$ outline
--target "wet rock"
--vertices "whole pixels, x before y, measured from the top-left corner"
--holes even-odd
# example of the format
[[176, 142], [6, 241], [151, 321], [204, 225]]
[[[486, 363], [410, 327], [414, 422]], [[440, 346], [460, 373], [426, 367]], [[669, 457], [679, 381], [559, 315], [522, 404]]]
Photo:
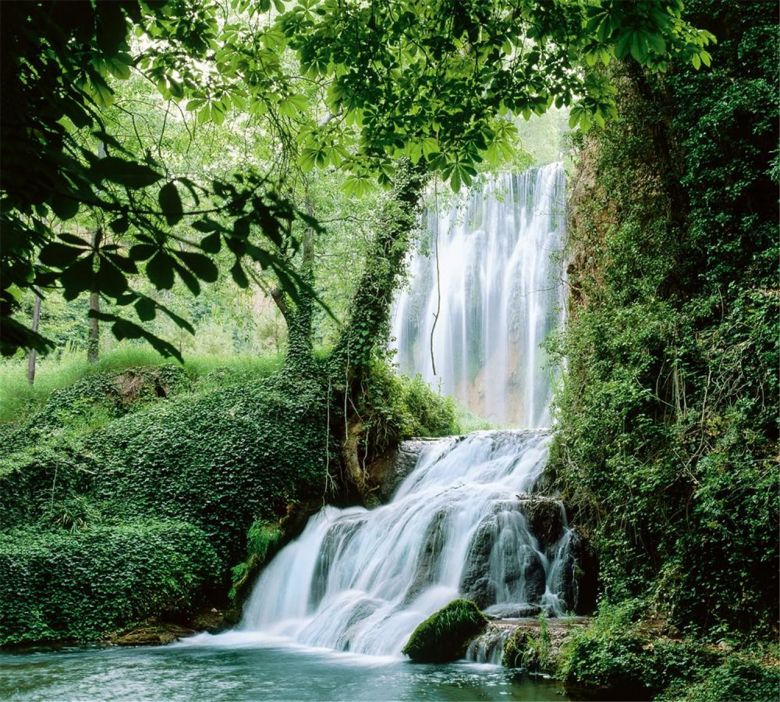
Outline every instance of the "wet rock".
[[542, 550], [549, 550], [558, 542], [565, 532], [565, 513], [562, 503], [558, 500], [552, 498], [540, 496], [521, 496], [518, 502], [519, 508], [526, 518], [530, 530], [539, 543]]
[[436, 513], [429, 523], [424, 536], [421, 549], [418, 555], [414, 579], [406, 593], [405, 602], [410, 602], [427, 587], [436, 581], [441, 563], [442, 550], [445, 543], [447, 512], [442, 510]]
[[422, 451], [434, 440], [418, 439], [411, 439], [403, 442], [394, 450], [376, 459], [368, 468], [368, 480], [371, 487], [372, 502], [383, 504], [389, 501], [399, 486], [415, 467]]
[[598, 563], [595, 551], [583, 530], [579, 527], [575, 527], [572, 532], [561, 575], [561, 595], [568, 610], [572, 611], [577, 614], [590, 614], [595, 610], [597, 597], [598, 569]]
[[538, 616], [541, 611], [541, 607], [537, 605], [510, 603], [503, 603], [490, 606], [483, 613], [491, 619], [515, 619]]
[[526, 547], [524, 562], [522, 588], [523, 599], [525, 602], [534, 603], [541, 601], [546, 589], [546, 576], [543, 564], [538, 554], [534, 551]]
[[122, 632], [111, 635], [107, 640], [111, 643], [121, 646], [138, 646], [161, 645], [169, 644], [181, 638], [194, 634], [195, 630], [172, 623], [147, 623]]
[[309, 599], [309, 605], [313, 610], [318, 606], [326, 591], [331, 567], [339, 555], [347, 546], [358, 530], [363, 520], [359, 518], [337, 520], [330, 528], [323, 541], [315, 566]]
[[487, 517], [478, 528], [472, 540], [466, 559], [466, 563], [460, 585], [460, 590], [466, 598], [476, 603], [479, 608], [483, 609], [495, 602], [497, 592], [495, 583], [490, 581], [490, 555], [495, 544], [497, 523], [495, 517]]
[[416, 662], [445, 662], [457, 660], [465, 655], [470, 642], [486, 628], [488, 621], [473, 602], [462, 599], [453, 601], [424, 621], [415, 629], [404, 647], [402, 652]]

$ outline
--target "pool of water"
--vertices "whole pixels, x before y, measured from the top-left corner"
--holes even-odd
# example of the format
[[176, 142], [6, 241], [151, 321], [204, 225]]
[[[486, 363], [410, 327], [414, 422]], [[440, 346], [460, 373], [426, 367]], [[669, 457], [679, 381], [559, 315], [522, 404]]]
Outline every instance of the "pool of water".
[[500, 667], [462, 662], [444, 665], [414, 664], [406, 660], [337, 653], [331, 651], [294, 647], [280, 642], [218, 637], [200, 637], [164, 647], [66, 649], [57, 651], [0, 654], [0, 699], [10, 701], [101, 701], [232, 702], [263, 700], [329, 701], [420, 700], [515, 700], [545, 702], [568, 700], [555, 684], [521, 677]]

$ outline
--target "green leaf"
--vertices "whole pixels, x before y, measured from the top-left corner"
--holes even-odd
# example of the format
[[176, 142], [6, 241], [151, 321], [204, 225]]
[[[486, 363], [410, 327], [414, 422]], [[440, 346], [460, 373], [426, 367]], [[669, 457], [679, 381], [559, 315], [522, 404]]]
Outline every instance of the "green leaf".
[[125, 233], [129, 227], [129, 221], [127, 215], [125, 214], [113, 220], [109, 225], [109, 227], [114, 233], [119, 234]]
[[117, 297], [123, 293], [128, 287], [128, 283], [125, 277], [119, 269], [113, 265], [106, 259], [101, 257], [99, 268], [96, 277], [98, 290], [112, 297]]
[[132, 189], [139, 188], [151, 185], [161, 179], [162, 175], [143, 164], [114, 157], [108, 156], [97, 161], [91, 168], [91, 173], [95, 179], [103, 180], [104, 179]]
[[39, 257], [41, 263], [62, 269], [72, 265], [75, 260], [84, 253], [86, 249], [78, 248], [57, 242], [49, 242], [41, 251]]
[[239, 287], [243, 288], [247, 288], [249, 284], [249, 281], [246, 274], [241, 266], [239, 261], [236, 261], [234, 265], [231, 268], [231, 274], [234, 280]]
[[63, 297], [69, 301], [75, 299], [78, 295], [92, 287], [95, 274], [93, 268], [93, 256], [89, 255], [80, 259], [67, 268], [59, 278], [63, 288]]
[[174, 253], [197, 277], [206, 282], [215, 282], [218, 277], [218, 268], [210, 258], [202, 253], [183, 251], [175, 251]]
[[135, 261], [143, 261], [149, 259], [160, 248], [151, 244], [136, 244], [129, 249], [129, 257]]
[[55, 193], [50, 202], [51, 207], [54, 212], [60, 219], [65, 220], [71, 219], [73, 217], [78, 213], [79, 205], [78, 201], [71, 197], [66, 197]]
[[201, 248], [205, 253], [215, 254], [219, 252], [221, 248], [221, 238], [219, 232], [215, 232], [208, 235], [203, 238], [200, 243]]
[[134, 305], [137, 314], [140, 320], [146, 322], [153, 320], [156, 315], [156, 309], [154, 301], [150, 298], [146, 297], [140, 297]]
[[166, 251], [159, 250], [150, 260], [146, 267], [146, 273], [148, 278], [157, 288], [163, 290], [173, 288], [174, 278], [173, 260]]
[[181, 198], [174, 182], [167, 182], [160, 190], [158, 200], [167, 222], [171, 226], [176, 224], [183, 218], [183, 207]]
[[96, 6], [96, 35], [98, 47], [105, 53], [111, 56], [115, 55], [124, 42], [128, 27], [127, 22], [120, 3], [114, 2], [98, 2]]

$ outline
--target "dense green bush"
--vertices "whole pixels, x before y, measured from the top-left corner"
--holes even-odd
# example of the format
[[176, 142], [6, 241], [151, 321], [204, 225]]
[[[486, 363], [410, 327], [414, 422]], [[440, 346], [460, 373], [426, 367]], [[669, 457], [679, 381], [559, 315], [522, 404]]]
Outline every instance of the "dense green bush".
[[[0, 527], [7, 559], [16, 547], [20, 560], [6, 560], [6, 568], [33, 573], [7, 604], [8, 615], [0, 618], [0, 643], [57, 638], [91, 639], [113, 626], [125, 626], [137, 619], [164, 614], [164, 610], [195, 603], [199, 588], [221, 603], [232, 581], [234, 590], [246, 586], [283, 541], [278, 522], [292, 503], [306, 503], [325, 494], [328, 450], [333, 463], [338, 460], [333, 432], [340, 406], [327, 406], [328, 390], [314, 372], [304, 379], [285, 371], [268, 377], [264, 366], [254, 375], [251, 368], [215, 369], [194, 381], [178, 367], [164, 366], [89, 374], [56, 391], [8, 431], [7, 450], [0, 459]], [[366, 437], [376, 452], [411, 434], [448, 431], [455, 415], [451, 403], [440, 399], [419, 382], [398, 380], [379, 363], [368, 381], [377, 402], [366, 414], [374, 431]], [[162, 554], [172, 562], [170, 571], [161, 556], [144, 561], [141, 549], [133, 556], [139, 564], [113, 568], [140, 594], [130, 598], [129, 590], [117, 587], [115, 604], [103, 603], [104, 593], [84, 583], [108, 581], [109, 562], [123, 563], [125, 541], [144, 530], [149, 519], [149, 544], [159, 545], [162, 533], [159, 523], [178, 525]], [[81, 576], [49, 590], [36, 565], [54, 556], [43, 548], [44, 542], [65, 554], [69, 563], [96, 562], [94, 575], [79, 564]], [[97, 602], [95, 616], [77, 624], [90, 598]], [[162, 582], [159, 599], [147, 593]], [[181, 533], [195, 534], [186, 548]], [[208, 560], [208, 578], [197, 575]], [[175, 588], [186, 585], [189, 601]], [[141, 526], [120, 530], [117, 523]], [[387, 446], [376, 445], [380, 434]]]
[[145, 520], [120, 524], [93, 526], [73, 531], [46, 531], [29, 528], [0, 533], [0, 645], [68, 639], [83, 641], [95, 639], [115, 628], [144, 618], [152, 614], [175, 614], [189, 609], [196, 604], [203, 591], [218, 576], [219, 560], [203, 532], [190, 524], [174, 521]]
[[559, 428], [550, 458], [556, 484], [581, 521], [589, 521], [600, 558], [603, 590], [610, 601], [645, 597], [678, 627], [717, 639], [730, 630], [761, 637], [770, 633], [777, 619], [777, 534], [779, 475], [776, 467], [780, 298], [775, 290], [778, 251], [776, 202], [778, 109], [776, 3], [717, 3], [695, 0], [685, 4], [695, 25], [707, 27], [719, 37], [711, 71], [677, 67], [664, 77], [649, 77], [628, 69], [613, 76], [620, 96], [618, 119], [586, 140], [570, 208], [572, 308], [561, 351], [567, 359], [567, 374], [558, 401]]
[[402, 652], [416, 662], [446, 662], [456, 660], [463, 657], [470, 641], [486, 627], [488, 620], [474, 603], [468, 600], [456, 599], [417, 626], [404, 647]]
[[420, 376], [413, 378], [396, 375], [385, 361], [373, 361], [361, 401], [360, 413], [364, 418], [364, 451], [367, 443], [369, 459], [381, 453], [401, 440], [417, 436], [444, 436], [459, 433], [456, 406], [452, 399], [440, 396], [427, 385]]
[[72, 384], [52, 392], [39, 409], [19, 422], [7, 424], [8, 432], [4, 446], [8, 452], [25, 448], [55, 439], [61, 434], [70, 434], [92, 428], [137, 409], [137, 405], [169, 396], [186, 390], [190, 385], [190, 379], [182, 367], [171, 364], [166, 364], [156, 367], [135, 367], [116, 372], [96, 373], [87, 374]]
[[699, 679], [692, 683], [680, 683], [671, 687], [656, 699], [660, 702], [723, 702], [723, 700], [738, 700], [742, 702], [775, 702], [780, 696], [780, 670], [777, 665], [773, 666], [766, 665], [756, 660], [740, 657], [733, 657], [725, 660], [722, 665], [702, 671]]
[[[276, 377], [180, 397], [142, 407], [79, 436], [52, 441], [8, 456], [0, 464], [0, 525], [7, 527], [44, 518], [53, 504], [82, 493], [90, 496], [105, 513], [132, 519], [147, 515], [182, 520], [203, 528], [222, 559], [225, 570], [243, 557], [247, 529], [255, 518], [275, 519], [284, 514], [287, 503], [314, 494], [320, 494], [324, 484], [326, 433], [324, 405], [318, 383]], [[56, 405], [56, 397], [46, 407]]]
[[644, 631], [635, 620], [644, 603], [629, 602], [617, 606], [602, 605], [597, 616], [588, 628], [574, 630], [563, 647], [558, 665], [559, 676], [569, 688], [587, 689], [600, 695], [599, 699], [649, 699], [675, 681], [694, 679], [698, 671], [712, 664], [717, 656], [700, 645], [659, 637]]
[[235, 600], [258, 572], [277, 552], [283, 540], [283, 534], [281, 529], [278, 525], [256, 520], [250, 527], [247, 536], [246, 559], [233, 567], [231, 574], [232, 582], [229, 596], [231, 600]]

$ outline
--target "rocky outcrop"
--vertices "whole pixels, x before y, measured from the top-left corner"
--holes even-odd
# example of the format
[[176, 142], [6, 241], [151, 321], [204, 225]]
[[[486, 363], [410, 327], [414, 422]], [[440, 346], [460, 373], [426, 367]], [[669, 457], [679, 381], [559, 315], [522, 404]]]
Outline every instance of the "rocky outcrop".
[[375, 460], [368, 468], [368, 481], [371, 492], [371, 502], [378, 504], [383, 504], [389, 501], [396, 490], [406, 477], [412, 472], [423, 450], [437, 439], [412, 439], [403, 442], [395, 449]]
[[488, 621], [473, 602], [461, 598], [453, 601], [424, 621], [415, 629], [404, 647], [402, 652], [416, 662], [445, 662], [457, 660], [464, 656], [471, 641], [486, 628]]
[[568, 546], [564, 559], [561, 575], [561, 593], [570, 611], [579, 614], [592, 614], [595, 610], [598, 591], [598, 560], [594, 549], [584, 530], [576, 525], [571, 532]]

